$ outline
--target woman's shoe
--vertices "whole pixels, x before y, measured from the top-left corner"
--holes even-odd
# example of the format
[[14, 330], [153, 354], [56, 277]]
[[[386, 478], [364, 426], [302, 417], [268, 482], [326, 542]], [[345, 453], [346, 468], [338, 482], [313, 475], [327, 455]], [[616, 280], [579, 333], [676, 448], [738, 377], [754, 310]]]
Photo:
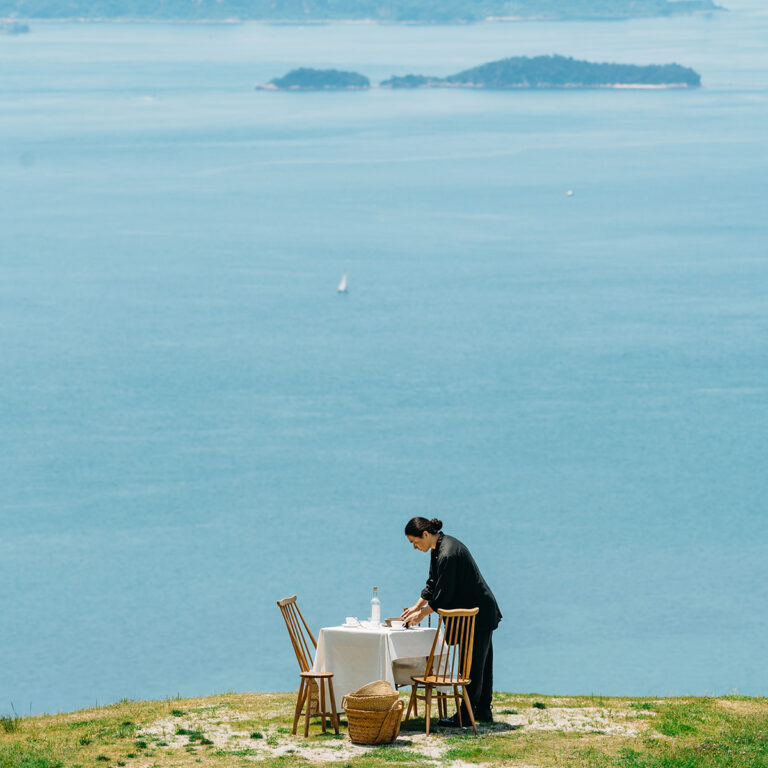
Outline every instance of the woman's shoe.
[[438, 720], [438, 726], [443, 727], [461, 727], [459, 722], [458, 713], [453, 716], [448, 718], [442, 718]]

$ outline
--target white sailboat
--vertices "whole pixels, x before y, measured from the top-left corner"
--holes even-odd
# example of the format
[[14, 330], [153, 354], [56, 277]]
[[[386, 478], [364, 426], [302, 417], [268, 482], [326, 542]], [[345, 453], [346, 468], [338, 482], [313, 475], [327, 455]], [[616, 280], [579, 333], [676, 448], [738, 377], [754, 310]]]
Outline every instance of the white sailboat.
[[345, 273], [343, 275], [337, 289], [338, 293], [348, 293], [347, 282], [347, 277]]

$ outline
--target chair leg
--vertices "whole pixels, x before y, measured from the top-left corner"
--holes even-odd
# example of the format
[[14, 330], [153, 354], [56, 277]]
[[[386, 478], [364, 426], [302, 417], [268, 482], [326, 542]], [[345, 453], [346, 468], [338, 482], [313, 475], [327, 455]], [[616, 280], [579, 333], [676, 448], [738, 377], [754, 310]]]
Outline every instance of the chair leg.
[[429, 683], [424, 687], [426, 687], [425, 714], [426, 736], [429, 736], [430, 730], [431, 700], [432, 698], [432, 687]]
[[332, 679], [328, 678], [331, 718], [332, 724], [334, 727], [336, 735], [339, 735], [339, 717], [336, 709], [335, 698]]
[[308, 678], [307, 691], [307, 704], [305, 714], [304, 737], [307, 738], [309, 733], [309, 725], [311, 713], [312, 706], [312, 699], [311, 694], [312, 690], [311, 685], [312, 680]]
[[417, 691], [418, 686], [414, 684], [410, 687], [412, 688], [408, 706], [405, 717], [404, 721], [404, 725], [407, 724], [410, 717], [411, 710], [414, 709], [414, 716], [418, 716], [415, 713], [415, 707]]
[[[413, 715], [416, 719], [418, 716], [418, 697], [413, 700]], [[409, 703], [410, 705], [410, 701], [409, 699]]]
[[303, 677], [300, 680], [300, 686], [297, 698], [297, 702], [294, 716], [292, 734], [296, 735], [298, 723], [302, 711], [305, 691], [305, 681]]
[[320, 700], [321, 722], [322, 732], [325, 733], [326, 731], [326, 710], [325, 687], [325, 682], [323, 678], [319, 679], [320, 695]]
[[466, 705], [473, 728], [476, 735], [478, 734], [477, 726], [476, 725], [473, 712], [465, 686], [461, 686], [463, 698]]
[[454, 685], [454, 698], [456, 706], [457, 716], [459, 720], [459, 726], [463, 727], [462, 717], [461, 712], [461, 701], [459, 695], [458, 686]]

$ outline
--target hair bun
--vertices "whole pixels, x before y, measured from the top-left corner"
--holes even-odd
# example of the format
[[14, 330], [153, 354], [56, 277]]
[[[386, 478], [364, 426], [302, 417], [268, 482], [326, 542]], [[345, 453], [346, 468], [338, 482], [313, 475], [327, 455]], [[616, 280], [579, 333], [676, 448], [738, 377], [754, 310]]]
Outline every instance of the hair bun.
[[443, 525], [442, 521], [436, 518], [430, 519], [430, 525], [429, 529], [430, 533], [436, 534], [442, 529]]

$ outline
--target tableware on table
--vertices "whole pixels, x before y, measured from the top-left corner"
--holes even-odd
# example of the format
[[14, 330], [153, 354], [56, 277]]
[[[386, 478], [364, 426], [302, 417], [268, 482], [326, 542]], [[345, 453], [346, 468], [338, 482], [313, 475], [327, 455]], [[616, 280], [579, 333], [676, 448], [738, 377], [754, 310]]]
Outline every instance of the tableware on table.
[[360, 623], [357, 617], [346, 617], [345, 622], [343, 626], [348, 627], [359, 627]]
[[405, 621], [401, 620], [394, 619], [390, 621], [390, 625], [392, 629], [405, 629]]

